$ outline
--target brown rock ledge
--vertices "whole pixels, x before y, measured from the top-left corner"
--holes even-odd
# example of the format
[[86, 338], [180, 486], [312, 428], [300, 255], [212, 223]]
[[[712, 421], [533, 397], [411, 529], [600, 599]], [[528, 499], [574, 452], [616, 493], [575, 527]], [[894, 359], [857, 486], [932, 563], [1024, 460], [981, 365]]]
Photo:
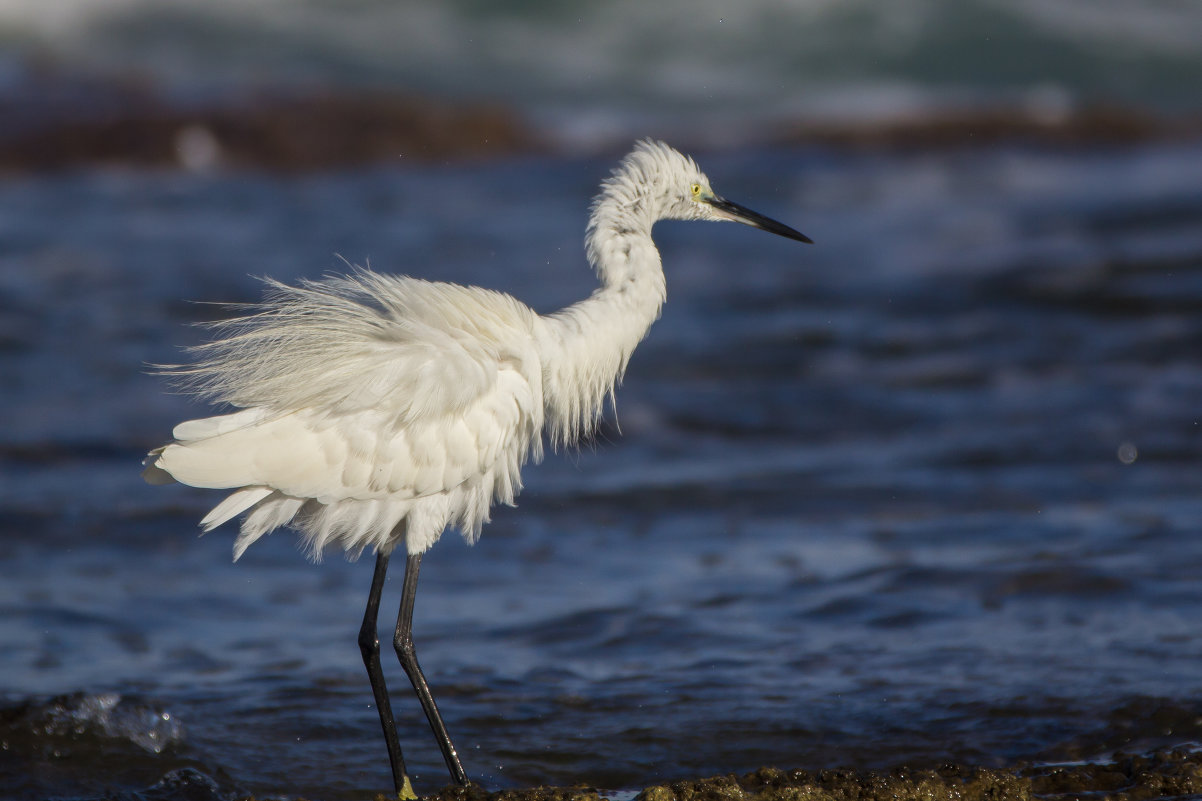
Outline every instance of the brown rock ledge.
[[[1022, 765], [1008, 770], [954, 765], [918, 770], [901, 768], [888, 772], [864, 772], [847, 770], [789, 771], [766, 767], [740, 777], [731, 775], [650, 786], [638, 793], [633, 801], [944, 801], [1027, 801], [1031, 799], [1064, 799], [1088, 797], [1093, 801], [1144, 801], [1148, 799], [1196, 796], [1202, 792], [1202, 753], [1183, 748], [1138, 756], [1116, 754], [1111, 762]], [[466, 788], [448, 787], [430, 797], [436, 801], [604, 801], [615, 794], [587, 787], [541, 787], [517, 790], [488, 791], [475, 786]]]

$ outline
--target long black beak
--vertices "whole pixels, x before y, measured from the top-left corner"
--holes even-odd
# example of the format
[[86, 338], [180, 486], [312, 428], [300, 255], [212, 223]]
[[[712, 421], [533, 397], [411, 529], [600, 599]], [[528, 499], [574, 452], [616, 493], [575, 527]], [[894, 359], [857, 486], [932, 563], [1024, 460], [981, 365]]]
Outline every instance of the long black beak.
[[810, 238], [792, 228], [744, 207], [715, 195], [711, 198], [707, 198], [705, 202], [721, 213], [728, 219], [746, 224], [784, 237], [805, 243], [813, 243]]

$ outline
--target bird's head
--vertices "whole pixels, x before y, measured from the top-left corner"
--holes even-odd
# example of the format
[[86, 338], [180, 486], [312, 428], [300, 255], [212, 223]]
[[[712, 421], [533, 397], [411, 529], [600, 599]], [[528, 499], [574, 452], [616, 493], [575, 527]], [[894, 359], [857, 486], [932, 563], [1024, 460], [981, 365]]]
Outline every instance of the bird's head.
[[640, 181], [654, 193], [659, 218], [668, 219], [726, 221], [738, 222], [805, 243], [812, 243], [811, 239], [792, 228], [723, 198], [713, 191], [708, 178], [693, 160], [662, 142], [644, 139], [627, 158], [623, 171]]

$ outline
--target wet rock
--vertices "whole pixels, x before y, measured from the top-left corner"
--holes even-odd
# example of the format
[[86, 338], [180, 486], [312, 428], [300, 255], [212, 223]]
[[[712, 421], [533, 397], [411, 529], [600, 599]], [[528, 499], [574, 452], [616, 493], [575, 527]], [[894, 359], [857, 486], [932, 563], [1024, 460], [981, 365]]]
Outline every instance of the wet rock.
[[597, 789], [585, 786], [567, 787], [538, 787], [512, 790], [488, 791], [477, 785], [472, 785], [466, 788], [454, 786], [447, 787], [430, 797], [439, 801], [605, 801]]
[[937, 771], [913, 771], [902, 769], [886, 774], [837, 770], [826, 770], [815, 773], [799, 770], [787, 772], [767, 767], [739, 778], [729, 776], [675, 783], [645, 789], [636, 801], [893, 801], [954, 799], [958, 801], [973, 801], [977, 799], [1027, 799], [1031, 797], [1030, 781], [1004, 772], [983, 769], [951, 767]]
[[[635, 801], [944, 801], [1024, 801], [1034, 798], [1077, 798], [1085, 796], [1110, 801], [1141, 801], [1158, 798], [1202, 795], [1202, 754], [1186, 748], [1138, 756], [1118, 755], [1111, 762], [1058, 765], [1020, 765], [1006, 770], [949, 764], [935, 769], [916, 770], [902, 767], [888, 772], [841, 770], [804, 771], [764, 767], [740, 777], [732, 775], [680, 781], [647, 787], [637, 794]], [[542, 787], [491, 792], [477, 786], [466, 788], [448, 787], [431, 797], [439, 801], [602, 801], [607, 794], [590, 787]]]
[[1202, 754], [1191, 750], [1177, 749], [1136, 756], [1117, 756], [1112, 763], [1063, 766], [1050, 766], [1032, 776], [1032, 789], [1041, 796], [1077, 796], [1088, 793], [1097, 797], [1138, 801], [1145, 799], [1195, 796], [1202, 793]]
[[[517, 118], [504, 108], [486, 105], [452, 104], [384, 91], [281, 91], [241, 97], [224, 97], [201, 104], [184, 104], [160, 97], [150, 90], [97, 92], [97, 102], [64, 109], [49, 101], [37, 116], [27, 113], [8, 124], [0, 121], [0, 172], [40, 172], [91, 166], [179, 169], [198, 172], [221, 168], [296, 171], [418, 161], [458, 160], [511, 154], [533, 150], [537, 141]], [[0, 100], [0, 110], [22, 104]]]
[[1026, 143], [1050, 146], [1121, 146], [1150, 141], [1192, 139], [1202, 130], [1202, 121], [1197, 118], [1170, 118], [1131, 108], [1111, 106], [1067, 108], [1051, 114], [1039, 109], [1006, 107], [954, 110], [934, 110], [926, 114], [888, 119], [841, 122], [808, 121], [790, 127], [782, 138], [787, 144], [814, 144], [851, 150], [918, 150], [992, 146], [1002, 143]]

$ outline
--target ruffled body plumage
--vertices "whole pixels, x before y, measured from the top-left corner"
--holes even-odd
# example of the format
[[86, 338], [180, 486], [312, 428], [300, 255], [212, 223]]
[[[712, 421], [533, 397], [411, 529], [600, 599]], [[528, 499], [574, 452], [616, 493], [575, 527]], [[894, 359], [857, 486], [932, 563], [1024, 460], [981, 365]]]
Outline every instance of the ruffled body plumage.
[[366, 548], [389, 548], [403, 536], [411, 553], [426, 550], [449, 525], [475, 540], [493, 502], [511, 503], [520, 486], [520, 468], [530, 457], [541, 457], [542, 371], [533, 341], [538, 316], [511, 297], [486, 290], [358, 271], [353, 275], [290, 287], [272, 282], [268, 298], [252, 314], [219, 324], [223, 337], [201, 348], [197, 364], [172, 371], [186, 390], [242, 409], [232, 414], [181, 423], [173, 432], [176, 441], [153, 452], [145, 472], [149, 481], [174, 479], [194, 486], [237, 490], [202, 521], [207, 530], [250, 509], [235, 547], [235, 556], [270, 529], [289, 523], [302, 532], [312, 555], [335, 543], [356, 554]]

